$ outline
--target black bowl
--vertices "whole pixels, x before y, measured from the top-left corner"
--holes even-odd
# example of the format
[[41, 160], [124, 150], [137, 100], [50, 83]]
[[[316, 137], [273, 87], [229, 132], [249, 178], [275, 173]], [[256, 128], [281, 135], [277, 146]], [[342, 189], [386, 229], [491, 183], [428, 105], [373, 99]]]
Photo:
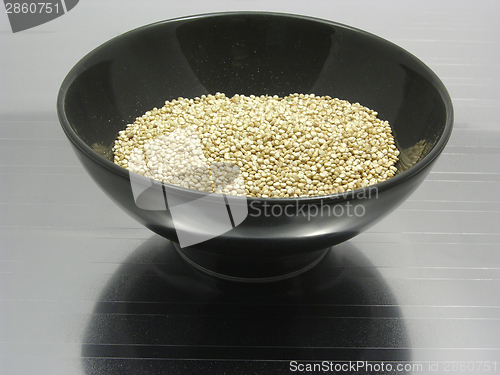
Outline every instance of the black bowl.
[[[316, 264], [331, 246], [350, 239], [378, 221], [402, 203], [422, 182], [449, 139], [452, 130], [453, 112], [451, 100], [443, 84], [429, 68], [414, 56], [394, 44], [366, 32], [325, 20], [287, 14], [235, 12], [194, 16], [166, 21], [141, 27], [114, 38], [89, 53], [67, 75], [60, 90], [57, 106], [60, 122], [78, 157], [92, 178], [122, 209], [151, 230], [177, 243], [188, 237], [188, 247], [177, 245], [177, 249], [188, 261], [209, 272], [235, 280], [272, 280], [297, 274]], [[312, 93], [358, 102], [378, 112], [381, 119], [390, 121], [400, 153], [397, 175], [386, 181], [347, 193], [305, 198], [238, 198], [206, 193], [140, 179], [112, 162], [111, 148], [118, 133], [146, 111], [178, 97], [192, 98], [223, 91], [228, 97], [236, 94], [285, 96], [291, 93]], [[143, 184], [157, 199], [141, 204], [139, 192], [133, 190], [134, 184]], [[220, 215], [221, 201], [226, 214]], [[205, 202], [197, 208], [193, 201]]]

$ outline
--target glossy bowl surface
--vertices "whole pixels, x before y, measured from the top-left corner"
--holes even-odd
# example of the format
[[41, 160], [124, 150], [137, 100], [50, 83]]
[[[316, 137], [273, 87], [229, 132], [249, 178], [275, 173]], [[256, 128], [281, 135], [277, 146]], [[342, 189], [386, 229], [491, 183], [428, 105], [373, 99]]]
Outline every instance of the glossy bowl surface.
[[[96, 48], [75, 65], [62, 83], [57, 104], [60, 122], [78, 157], [95, 182], [127, 213], [154, 232], [175, 242], [180, 242], [176, 230], [182, 227], [194, 236], [198, 235], [200, 218], [174, 223], [168, 202], [155, 209], [139, 209], [133, 194], [129, 172], [113, 163], [110, 151], [118, 132], [152, 107], [161, 107], [165, 101], [181, 97], [194, 98], [204, 94], [287, 95], [291, 93], [314, 93], [357, 102], [378, 112], [380, 118], [390, 122], [400, 152], [399, 173], [387, 181], [348, 193], [306, 198], [248, 198], [232, 202], [233, 208], [243, 205], [248, 213], [241, 223], [225, 233], [189, 247], [177, 248], [186, 260], [209, 272], [237, 280], [268, 280], [296, 274], [317, 263], [330, 247], [353, 237], [378, 221], [397, 207], [420, 185], [450, 137], [453, 121], [453, 111], [450, 97], [441, 81], [425, 64], [406, 51], [392, 43], [366, 32], [333, 22], [302, 16], [275, 13], [233, 12], [201, 15], [164, 21], [138, 28], [117, 37]], [[203, 193], [165, 184], [162, 188], [171, 197], [184, 202], [199, 199]]]

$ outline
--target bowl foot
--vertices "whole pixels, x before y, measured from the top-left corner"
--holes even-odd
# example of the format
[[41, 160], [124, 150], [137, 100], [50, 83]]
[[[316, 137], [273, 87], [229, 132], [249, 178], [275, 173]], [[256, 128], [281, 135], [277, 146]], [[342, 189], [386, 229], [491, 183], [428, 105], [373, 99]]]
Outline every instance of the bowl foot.
[[255, 259], [250, 257], [225, 255], [215, 254], [193, 249], [188, 247], [182, 249], [178, 244], [174, 243], [174, 247], [184, 260], [196, 268], [210, 275], [226, 280], [242, 282], [264, 282], [279, 281], [296, 276], [310, 269], [320, 262], [330, 249], [329, 248], [303, 254], [287, 256], [272, 257]]

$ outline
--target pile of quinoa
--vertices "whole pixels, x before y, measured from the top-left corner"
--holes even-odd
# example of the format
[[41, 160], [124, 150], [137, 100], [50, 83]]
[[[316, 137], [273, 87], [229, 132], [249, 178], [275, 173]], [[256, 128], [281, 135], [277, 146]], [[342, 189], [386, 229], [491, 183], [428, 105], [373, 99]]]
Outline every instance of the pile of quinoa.
[[236, 95], [230, 98], [221, 93], [191, 99], [181, 98], [165, 102], [164, 107], [151, 109], [119, 133], [113, 149], [115, 163], [134, 172], [166, 183], [204, 191], [222, 192], [253, 197], [298, 197], [328, 195], [371, 185], [392, 178], [397, 170], [395, 166], [399, 154], [388, 122], [379, 119], [376, 112], [356, 103], [352, 104], [344, 100], [311, 94], [294, 94], [284, 97], [272, 96]]

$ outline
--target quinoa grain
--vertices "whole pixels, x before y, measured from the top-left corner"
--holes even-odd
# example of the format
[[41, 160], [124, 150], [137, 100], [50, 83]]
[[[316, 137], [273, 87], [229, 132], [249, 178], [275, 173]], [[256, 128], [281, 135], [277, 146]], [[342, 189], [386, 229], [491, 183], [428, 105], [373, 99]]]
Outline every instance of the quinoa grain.
[[297, 197], [334, 194], [378, 183], [394, 176], [399, 153], [388, 122], [377, 119], [377, 113], [357, 103], [351, 104], [344, 100], [310, 94], [293, 94], [284, 98], [273, 96], [236, 95], [230, 98], [221, 93], [189, 99], [181, 98], [166, 102], [162, 109], [154, 108], [138, 118], [124, 130], [119, 132], [113, 148], [115, 163], [132, 171], [163, 182], [199, 190], [257, 197]]

